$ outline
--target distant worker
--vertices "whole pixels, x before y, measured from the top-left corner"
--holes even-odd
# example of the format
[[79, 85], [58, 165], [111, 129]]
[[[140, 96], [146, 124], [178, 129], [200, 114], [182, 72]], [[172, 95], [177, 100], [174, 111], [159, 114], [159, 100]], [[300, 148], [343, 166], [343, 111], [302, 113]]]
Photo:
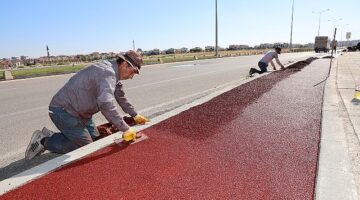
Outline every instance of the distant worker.
[[337, 44], [337, 40], [334, 40], [332, 43], [333, 50], [335, 51], [336, 54]]
[[282, 69], [286, 68], [281, 64], [280, 60], [279, 62], [278, 54], [281, 54], [281, 48], [279, 47], [275, 47], [275, 51], [273, 50], [268, 51], [264, 56], [258, 63], [260, 70], [254, 69], [256, 68], [251, 68], [249, 72], [249, 76], [252, 77], [254, 73], [262, 74], [263, 73], [267, 72], [267, 68], [269, 63], [270, 62], [274, 70], [276, 70], [276, 68], [272, 60], [275, 58], [277, 64], [281, 66], [281, 70]]
[[124, 122], [118, 111], [114, 101], [116, 100], [122, 109], [131, 116], [137, 124], [144, 124], [149, 121], [147, 118], [137, 113], [132, 105], [127, 99], [123, 90], [123, 85], [120, 80], [132, 79], [134, 75], [139, 73], [143, 60], [141, 56], [133, 51], [127, 51], [124, 55], [120, 55], [116, 60], [110, 61], [106, 60], [96, 63], [90, 65], [76, 73], [55, 95], [52, 99], [49, 106], [49, 114], [52, 121], [61, 132], [54, 133], [45, 127], [40, 131], [38, 130], [34, 132], [25, 154], [25, 159], [29, 160], [47, 150], [51, 152], [62, 154], [67, 153], [92, 142], [100, 135], [93, 121], [92, 116], [99, 111], [104, 115], [106, 119], [114, 125], [118, 130], [123, 132], [123, 137], [125, 141], [133, 141], [136, 137], [136, 132]]

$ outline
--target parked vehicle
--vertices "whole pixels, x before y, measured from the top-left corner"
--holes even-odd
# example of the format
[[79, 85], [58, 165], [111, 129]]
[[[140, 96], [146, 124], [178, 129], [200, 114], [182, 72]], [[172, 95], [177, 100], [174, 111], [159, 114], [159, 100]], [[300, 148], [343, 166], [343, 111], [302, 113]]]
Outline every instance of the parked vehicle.
[[315, 38], [314, 49], [316, 53], [323, 52], [327, 53], [330, 49], [330, 39], [329, 41], [328, 36], [316, 36]]
[[356, 51], [358, 48], [358, 46], [349, 46], [348, 48], [347, 46], [347, 51], [350, 52]]
[[355, 51], [360, 50], [360, 43], [359, 43], [356, 45], [347, 47], [347, 51], [351, 52]]

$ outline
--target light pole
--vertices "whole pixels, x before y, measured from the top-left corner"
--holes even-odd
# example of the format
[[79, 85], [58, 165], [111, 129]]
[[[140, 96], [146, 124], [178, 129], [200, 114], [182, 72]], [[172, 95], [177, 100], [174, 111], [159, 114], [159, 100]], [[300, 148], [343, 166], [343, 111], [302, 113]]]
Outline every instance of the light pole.
[[341, 42], [341, 47], [343, 47], [343, 42], [344, 44], [343, 39], [343, 31], [345, 27], [349, 25], [350, 24], [344, 24], [346, 25], [342, 24], [341, 29], [341, 40], [340, 38]]
[[341, 18], [333, 20], [328, 20], [328, 21], [333, 23], [335, 29], [338, 25], [337, 21], [338, 22], [342, 20], [342, 18]]
[[217, 7], [217, 0], [215, 0], [215, 56], [218, 56], [218, 22]]
[[292, 40], [293, 26], [293, 21], [294, 7], [294, 0], [292, 2], [292, 12], [291, 21], [291, 25], [290, 40], [289, 49], [291, 53], [292, 47]]
[[334, 36], [333, 40], [331, 44], [333, 45], [331, 45], [332, 47], [332, 52], [334, 48], [335, 47], [337, 46], [336, 37], [337, 26], [338, 26], [337, 22], [342, 20], [342, 18], [338, 18], [340, 19], [330, 20], [327, 21], [332, 22], [333, 22], [334, 26]]
[[319, 14], [319, 19], [318, 32], [318, 36], [320, 36], [320, 30], [321, 18], [321, 14], [324, 12], [326, 12], [330, 10], [331, 9], [328, 9], [320, 11], [317, 12], [313, 11], [313, 13], [318, 14]]
[[342, 20], [342, 18], [338, 18], [340, 19], [328, 20], [329, 22], [333, 22], [334, 23], [334, 27], [335, 26], [339, 25], [336, 23]]

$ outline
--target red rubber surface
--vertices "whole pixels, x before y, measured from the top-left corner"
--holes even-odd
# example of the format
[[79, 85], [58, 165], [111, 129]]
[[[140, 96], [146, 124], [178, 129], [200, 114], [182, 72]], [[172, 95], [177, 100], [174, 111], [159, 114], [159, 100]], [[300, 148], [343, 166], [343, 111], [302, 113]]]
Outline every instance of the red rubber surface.
[[329, 61], [317, 60], [301, 71], [295, 69], [276, 72], [245, 84], [219, 96], [210, 101], [179, 114], [143, 131], [150, 139], [123, 149], [115, 145], [101, 150], [82, 160], [34, 181], [4, 195], [0, 199], [302, 199], [313, 199], [314, 192], [320, 133], [321, 109], [323, 85], [312, 87], [326, 77]]

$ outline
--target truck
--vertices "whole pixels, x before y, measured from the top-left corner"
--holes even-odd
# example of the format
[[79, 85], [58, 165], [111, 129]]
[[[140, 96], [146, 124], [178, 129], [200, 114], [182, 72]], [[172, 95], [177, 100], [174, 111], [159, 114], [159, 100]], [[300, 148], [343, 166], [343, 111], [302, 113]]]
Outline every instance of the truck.
[[329, 41], [328, 36], [316, 36], [315, 38], [314, 49], [316, 53], [323, 52], [327, 53], [330, 49], [330, 39]]

